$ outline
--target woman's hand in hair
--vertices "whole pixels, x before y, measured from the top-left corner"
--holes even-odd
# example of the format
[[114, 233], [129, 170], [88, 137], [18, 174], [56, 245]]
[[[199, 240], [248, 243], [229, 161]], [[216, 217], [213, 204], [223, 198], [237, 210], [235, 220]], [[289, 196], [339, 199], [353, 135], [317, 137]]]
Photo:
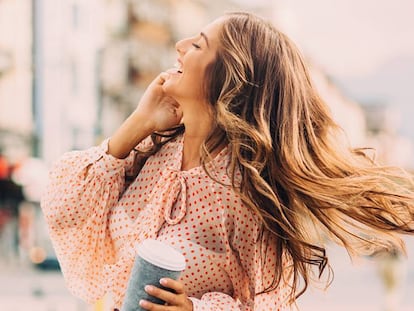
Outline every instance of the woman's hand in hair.
[[147, 119], [148, 125], [153, 131], [162, 131], [173, 127], [179, 124], [182, 117], [182, 113], [179, 104], [171, 96], [166, 95], [162, 87], [165, 81], [169, 78], [169, 73], [163, 72], [155, 78], [147, 88], [140, 101], [134, 113], [139, 114]]
[[154, 286], [146, 286], [145, 290], [148, 294], [152, 296], [161, 299], [167, 303], [164, 305], [155, 304], [145, 300], [140, 301], [140, 305], [143, 309], [153, 311], [193, 311], [193, 305], [190, 299], [189, 300], [185, 291], [184, 286], [181, 282], [172, 279], [164, 278], [160, 280], [161, 285], [174, 291], [172, 292], [158, 288]]

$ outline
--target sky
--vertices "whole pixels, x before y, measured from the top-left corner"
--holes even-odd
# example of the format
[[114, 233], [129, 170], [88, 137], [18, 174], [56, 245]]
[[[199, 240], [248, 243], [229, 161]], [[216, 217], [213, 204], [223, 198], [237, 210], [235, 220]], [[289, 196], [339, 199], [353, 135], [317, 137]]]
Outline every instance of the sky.
[[331, 74], [338, 76], [351, 76], [367, 74], [373, 71], [383, 63], [390, 59], [400, 55], [409, 54], [414, 54], [414, 1], [409, 0], [285, 0], [280, 2], [279, 7], [292, 35], [296, 38], [301, 47], [318, 62], [329, 70]]

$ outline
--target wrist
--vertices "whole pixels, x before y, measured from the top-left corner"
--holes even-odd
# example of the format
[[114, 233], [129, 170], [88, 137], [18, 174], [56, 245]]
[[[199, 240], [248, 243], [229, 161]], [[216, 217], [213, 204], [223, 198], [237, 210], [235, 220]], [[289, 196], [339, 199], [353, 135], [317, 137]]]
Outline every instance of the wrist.
[[142, 136], [146, 137], [150, 135], [157, 130], [156, 129], [155, 122], [154, 122], [151, 117], [141, 113], [140, 111], [136, 110], [128, 117], [129, 118], [125, 121], [130, 123], [133, 128], [135, 128], [136, 129], [131, 132], [136, 136], [138, 140]]
[[126, 158], [130, 154], [131, 150], [135, 148], [140, 142], [153, 133], [153, 123], [151, 122], [151, 118], [146, 117], [135, 111], [124, 121], [124, 122], [117, 130], [112, 136], [109, 141], [108, 148], [108, 153], [112, 155], [117, 158], [121, 159]]

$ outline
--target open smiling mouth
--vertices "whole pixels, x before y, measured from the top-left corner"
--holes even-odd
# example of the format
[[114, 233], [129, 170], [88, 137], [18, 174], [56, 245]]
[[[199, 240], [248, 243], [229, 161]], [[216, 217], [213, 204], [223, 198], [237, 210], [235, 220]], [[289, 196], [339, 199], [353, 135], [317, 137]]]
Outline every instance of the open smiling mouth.
[[173, 67], [168, 69], [168, 70], [165, 71], [168, 73], [174, 75], [178, 75], [183, 74], [182, 66], [177, 62]]
[[182, 66], [179, 62], [178, 62], [174, 64], [174, 67], [177, 71], [177, 73], [181, 74], [183, 73]]

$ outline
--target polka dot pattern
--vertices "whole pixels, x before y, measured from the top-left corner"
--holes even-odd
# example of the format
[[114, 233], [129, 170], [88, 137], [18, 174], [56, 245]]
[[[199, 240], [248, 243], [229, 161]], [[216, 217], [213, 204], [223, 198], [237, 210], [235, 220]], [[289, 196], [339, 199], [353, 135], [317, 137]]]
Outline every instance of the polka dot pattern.
[[[111, 293], [114, 299], [114, 307], [120, 308], [135, 255], [134, 244], [148, 238], [155, 238], [165, 242], [183, 253], [187, 266], [180, 279], [184, 283], [195, 310], [290, 310], [290, 305], [286, 302], [290, 286], [283, 282], [273, 291], [261, 294], [264, 284], [274, 277], [275, 263], [270, 260], [263, 268], [260, 249], [256, 242], [259, 228], [252, 213], [245, 207], [237, 193], [227, 186], [231, 182], [225, 171], [230, 157], [227, 148], [220, 152], [212, 162], [208, 164], [208, 168], [215, 180], [209, 177], [200, 166], [187, 171], [180, 171], [182, 157], [183, 137], [179, 137], [164, 146], [157, 154], [149, 158], [136, 179], [129, 185], [124, 184], [125, 175], [133, 169], [134, 150], [128, 158], [121, 160], [107, 154], [107, 140], [100, 145], [87, 150], [66, 153], [51, 169], [49, 186], [42, 199], [41, 205], [47, 220], [50, 234], [68, 286], [72, 293], [91, 303], [102, 297], [107, 293]], [[274, 254], [274, 247], [269, 244], [269, 252]], [[145, 140], [142, 145], [150, 144], [149, 140]]]

